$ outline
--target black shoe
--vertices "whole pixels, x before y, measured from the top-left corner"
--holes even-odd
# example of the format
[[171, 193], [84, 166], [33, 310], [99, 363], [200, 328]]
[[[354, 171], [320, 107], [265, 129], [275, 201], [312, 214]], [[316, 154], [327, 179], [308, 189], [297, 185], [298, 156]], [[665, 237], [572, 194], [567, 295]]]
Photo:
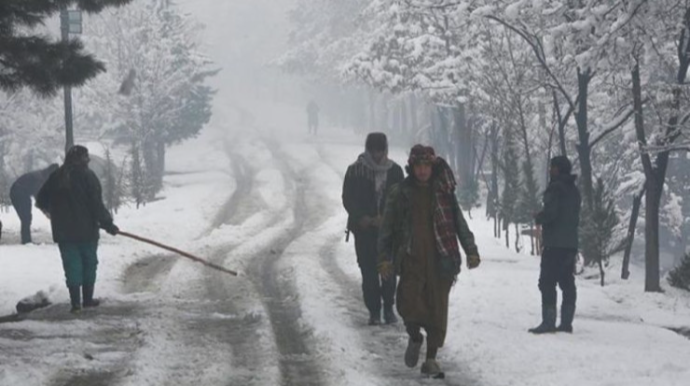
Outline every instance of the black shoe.
[[80, 286], [70, 286], [72, 287], [68, 287], [70, 297], [71, 311], [72, 313], [76, 313], [80, 312], [82, 307], [81, 304], [81, 290]]
[[574, 317], [575, 311], [575, 305], [564, 304], [561, 308], [561, 324], [557, 327], [557, 331], [561, 332], [572, 333], [573, 329], [572, 325]]
[[555, 324], [556, 320], [556, 308], [552, 306], [542, 306], [542, 322], [538, 327], [532, 328], [528, 330], [530, 333], [537, 334], [551, 333], [556, 332], [556, 328]]
[[566, 325], [560, 324], [556, 329], [557, 332], [573, 333], [573, 329], [572, 325]]
[[389, 309], [385, 311], [384, 312], [384, 320], [386, 324], [394, 324], [398, 322], [398, 319], [393, 310], [394, 309]]
[[89, 302], [84, 301], [83, 306], [85, 308], [89, 308], [98, 307], [100, 304], [100, 300], [98, 299], [93, 299]]
[[405, 352], [404, 359], [405, 365], [410, 368], [413, 368], [418, 364], [422, 343], [423, 345], [423, 338], [415, 341], [410, 336], [408, 339], [408, 344]]
[[86, 308], [97, 307], [100, 305], [100, 301], [98, 299], [94, 299], [93, 297], [94, 289], [94, 285], [92, 284], [90, 285], [85, 285], [82, 287], [83, 297], [83, 307]]
[[369, 319], [368, 324], [370, 326], [372, 326], [381, 325], [381, 321], [380, 317], [371, 316]]

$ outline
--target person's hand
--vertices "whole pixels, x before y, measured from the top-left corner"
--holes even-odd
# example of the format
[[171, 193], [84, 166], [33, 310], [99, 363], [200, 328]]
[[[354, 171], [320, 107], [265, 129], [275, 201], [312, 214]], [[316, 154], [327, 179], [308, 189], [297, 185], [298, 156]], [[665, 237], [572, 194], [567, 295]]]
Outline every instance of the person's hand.
[[393, 272], [393, 265], [391, 261], [383, 261], [378, 264], [377, 268], [380, 275], [383, 279], [387, 279], [392, 276]]
[[370, 227], [373, 223], [373, 219], [371, 217], [367, 216], [363, 216], [359, 221], [358, 224], [361, 229], [365, 229]]
[[120, 230], [119, 229], [115, 224], [109, 224], [105, 229], [107, 233], [114, 236], [118, 234]]
[[469, 269], [473, 269], [478, 267], [479, 266], [481, 261], [479, 256], [477, 255], [469, 255], [467, 258], [467, 265]]

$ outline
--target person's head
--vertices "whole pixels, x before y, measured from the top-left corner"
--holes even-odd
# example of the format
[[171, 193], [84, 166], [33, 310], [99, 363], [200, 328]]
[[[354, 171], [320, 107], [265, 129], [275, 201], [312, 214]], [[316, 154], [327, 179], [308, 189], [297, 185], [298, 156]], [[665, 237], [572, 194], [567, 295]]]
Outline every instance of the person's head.
[[388, 147], [387, 138], [385, 134], [379, 132], [369, 133], [366, 139], [365, 148], [366, 152], [369, 153], [377, 164], [382, 163], [386, 159], [388, 151]]
[[552, 158], [550, 162], [550, 168], [549, 172], [551, 177], [570, 175], [572, 170], [572, 164], [566, 156], [557, 156]]
[[433, 164], [436, 158], [435, 152], [433, 148], [429, 146], [418, 145], [413, 146], [410, 152], [407, 169], [408, 173], [412, 175], [418, 182], [425, 183], [429, 182], [433, 174]]
[[86, 147], [79, 145], [73, 145], [68, 151], [65, 158], [65, 165], [76, 166], [87, 166], [90, 160], [88, 150]]

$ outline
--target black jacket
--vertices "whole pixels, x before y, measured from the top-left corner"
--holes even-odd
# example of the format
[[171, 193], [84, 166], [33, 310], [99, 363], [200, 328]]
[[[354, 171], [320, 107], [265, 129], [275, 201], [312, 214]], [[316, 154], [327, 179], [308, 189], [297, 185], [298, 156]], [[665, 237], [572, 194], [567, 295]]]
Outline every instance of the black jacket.
[[536, 219], [536, 223], [542, 225], [543, 247], [574, 249], [578, 249], [579, 245], [578, 240], [578, 229], [580, 217], [581, 199], [580, 193], [575, 183], [576, 175], [565, 175], [552, 178], [544, 194], [544, 206], [542, 211], [537, 214]]
[[106, 229], [113, 226], [113, 219], [103, 202], [101, 185], [95, 173], [86, 166], [75, 166], [67, 169], [63, 165], [58, 171], [52, 173], [37, 195], [36, 200], [37, 207], [50, 215], [54, 242], [84, 242], [97, 241], [99, 237], [99, 227]]
[[348, 229], [355, 233], [360, 231], [358, 223], [363, 216], [375, 217], [383, 214], [385, 206], [386, 197], [391, 187], [400, 182], [404, 179], [403, 170], [397, 163], [393, 162], [393, 166], [388, 170], [385, 190], [382, 196], [381, 203], [377, 203], [376, 197], [374, 177], [373, 171], [365, 166], [361, 163], [354, 163], [348, 167], [344, 180], [342, 197], [344, 206], [349, 215], [348, 220]]

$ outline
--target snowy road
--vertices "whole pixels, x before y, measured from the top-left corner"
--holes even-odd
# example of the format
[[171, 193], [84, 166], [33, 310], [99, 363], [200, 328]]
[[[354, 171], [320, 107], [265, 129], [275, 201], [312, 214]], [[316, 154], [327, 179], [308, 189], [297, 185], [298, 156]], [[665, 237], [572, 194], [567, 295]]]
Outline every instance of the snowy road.
[[[237, 279], [173, 256], [137, 250], [130, 263], [120, 263], [113, 272], [101, 266], [100, 277], [116, 278], [117, 285], [100, 291], [107, 299], [101, 308], [75, 316], [68, 313], [66, 302], [33, 312], [21, 322], [0, 325], [2, 344], [0, 382], [48, 385], [269, 385], [327, 385], [365, 384], [387, 385], [418, 384], [418, 374], [405, 369], [399, 361], [405, 342], [401, 326], [366, 328], [366, 316], [361, 304], [357, 268], [353, 266], [351, 245], [343, 243], [344, 214], [339, 201], [343, 167], [327, 155], [353, 151], [352, 146], [318, 143], [308, 144], [284, 142], [258, 135], [239, 142], [227, 140], [223, 148], [231, 183], [225, 201], [215, 197], [216, 211], [194, 227], [198, 233], [190, 239], [170, 238], [215, 263], [238, 269], [243, 273]], [[171, 172], [169, 194], [200, 178], [195, 171]], [[136, 250], [127, 239], [106, 239], [101, 260], [109, 259], [108, 252], [119, 246]], [[187, 212], [203, 206], [204, 194], [186, 196]], [[167, 213], [157, 213], [152, 222], [175, 228], [178, 224]], [[156, 225], [139, 223], [130, 225], [152, 231]], [[167, 241], [166, 231], [158, 230], [155, 237]], [[127, 213], [119, 216], [121, 226], [128, 224]], [[459, 384], [457, 376], [444, 384]]]
[[[452, 293], [449, 338], [439, 357], [448, 377], [443, 381], [424, 380], [416, 369], [406, 369], [401, 358], [406, 342], [403, 326], [367, 327], [353, 245], [344, 241], [345, 214], [340, 202], [343, 172], [361, 148], [356, 137], [334, 133], [318, 140], [279, 136], [268, 130], [229, 134], [222, 130], [211, 130], [203, 137], [172, 151], [164, 198], [141, 209], [125, 208], [117, 216], [120, 227], [169, 243], [242, 273], [235, 278], [120, 237], [102, 239], [98, 294], [106, 299], [102, 307], [75, 317], [69, 314], [56, 248], [52, 245], [1, 245], [4, 285], [0, 305], [5, 315], [20, 297], [55, 286], [53, 306], [34, 312], [23, 321], [0, 324], [0, 386], [11, 385], [407, 385], [430, 384], [463, 385], [575, 385], [584, 383], [594, 385], [681, 385], [689, 374], [683, 358], [690, 357], [690, 341], [668, 329], [689, 326], [689, 298], [681, 294], [642, 294], [640, 283], [614, 283], [602, 289], [593, 281], [581, 281], [576, 334], [533, 337], [524, 331], [538, 319], [537, 259], [505, 250], [500, 240], [493, 239], [489, 222], [471, 220], [484, 261], [479, 271], [463, 272]], [[38, 219], [36, 226], [37, 240], [48, 241], [48, 222]], [[395, 148], [391, 157], [404, 160], [404, 152]], [[18, 237], [10, 232], [4, 244]]]

